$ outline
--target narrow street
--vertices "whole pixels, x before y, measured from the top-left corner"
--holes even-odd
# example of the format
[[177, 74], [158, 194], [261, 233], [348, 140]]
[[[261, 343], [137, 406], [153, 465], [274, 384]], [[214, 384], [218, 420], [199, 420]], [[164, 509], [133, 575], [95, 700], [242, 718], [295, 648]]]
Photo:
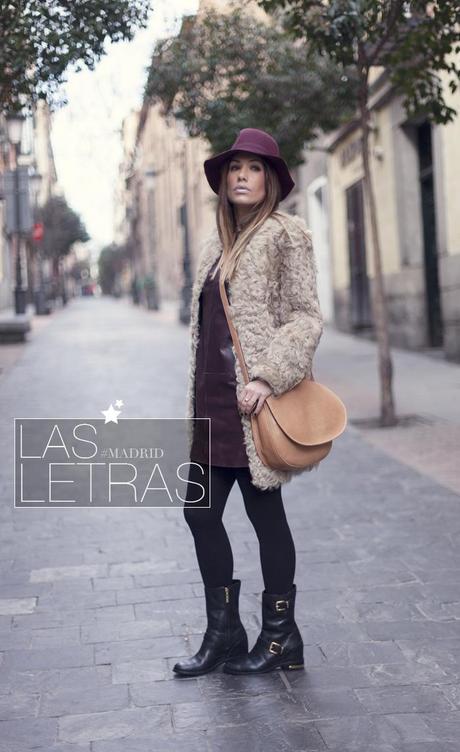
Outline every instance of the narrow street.
[[[315, 378], [336, 390], [348, 407], [349, 425], [317, 472], [305, 473], [284, 487], [283, 494], [297, 549], [297, 619], [305, 644], [306, 671], [278, 672], [258, 677], [238, 677], [216, 672], [194, 679], [177, 679], [171, 669], [178, 657], [195, 654], [206, 626], [203, 590], [191, 535], [179, 508], [13, 509], [13, 418], [98, 418], [111, 401], [124, 400], [124, 418], [184, 417], [189, 344], [187, 328], [178, 324], [173, 305], [156, 312], [134, 307], [127, 299], [77, 298], [32, 331], [30, 341], [5, 357], [0, 376], [0, 492], [0, 752], [204, 752], [309, 752], [458, 752], [460, 733], [460, 483], [458, 468], [460, 421], [458, 366], [430, 356], [393, 350], [397, 413], [416, 416], [409, 425], [392, 429], [358, 428], [353, 422], [378, 415], [378, 389], [375, 344], [325, 328], [316, 359]], [[236, 577], [242, 580], [241, 610], [251, 647], [259, 632], [262, 582], [257, 541], [235, 483], [224, 516], [233, 547]]]

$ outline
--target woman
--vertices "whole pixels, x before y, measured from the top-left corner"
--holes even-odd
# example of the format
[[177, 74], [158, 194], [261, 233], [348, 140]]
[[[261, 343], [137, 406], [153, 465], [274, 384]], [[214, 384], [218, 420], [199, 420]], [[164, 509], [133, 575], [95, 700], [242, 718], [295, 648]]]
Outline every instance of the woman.
[[[190, 420], [190, 467], [184, 514], [193, 536], [205, 592], [207, 627], [200, 650], [192, 657], [177, 662], [173, 669], [178, 676], [199, 676], [223, 664], [227, 673], [263, 673], [280, 668], [303, 668], [303, 640], [294, 619], [296, 587], [294, 580], [296, 554], [281, 495], [281, 486], [299, 472], [276, 471], [262, 464], [253, 442], [250, 415], [258, 415], [268, 395], [280, 395], [311, 373], [312, 359], [322, 333], [322, 319], [316, 289], [317, 270], [309, 232], [302, 219], [277, 211], [278, 204], [295, 186], [275, 140], [265, 131], [249, 128], [241, 130], [232, 148], [204, 161], [205, 174], [218, 199], [216, 227], [205, 244], [198, 263], [191, 302], [191, 347], [187, 418], [211, 418], [211, 448], [208, 441], [208, 420]], [[246, 512], [257, 533], [265, 589], [262, 595], [262, 630], [249, 653], [247, 635], [239, 615], [240, 580], [233, 579], [233, 553], [221, 518], [235, 479], [242, 493]], [[237, 331], [251, 381], [245, 384], [233, 344], [219, 292], [219, 274], [225, 282], [232, 320]], [[196, 506], [196, 483], [204, 486], [205, 498]], [[201, 508], [211, 499], [210, 508]]]

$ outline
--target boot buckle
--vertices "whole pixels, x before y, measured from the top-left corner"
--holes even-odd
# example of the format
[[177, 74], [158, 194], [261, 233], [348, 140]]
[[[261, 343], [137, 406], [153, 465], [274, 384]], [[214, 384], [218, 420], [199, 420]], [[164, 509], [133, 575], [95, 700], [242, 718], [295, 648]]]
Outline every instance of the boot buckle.
[[282, 645], [281, 644], [274, 641], [272, 641], [269, 646], [268, 649], [272, 654], [278, 655], [282, 653], [283, 649]]
[[[278, 612], [287, 610], [289, 606], [289, 600], [281, 599], [283, 600], [277, 600], [275, 603], [275, 610]], [[283, 607], [282, 603], [286, 605]]]

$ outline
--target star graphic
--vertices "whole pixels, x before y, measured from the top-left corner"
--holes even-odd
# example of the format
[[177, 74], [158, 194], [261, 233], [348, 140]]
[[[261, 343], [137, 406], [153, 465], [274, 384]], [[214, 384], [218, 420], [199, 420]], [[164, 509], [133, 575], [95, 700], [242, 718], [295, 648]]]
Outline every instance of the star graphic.
[[116, 400], [115, 405], [117, 408], [121, 408], [124, 404], [125, 403], [121, 400]]
[[105, 417], [105, 425], [109, 422], [113, 422], [117, 424], [118, 424], [118, 415], [119, 415], [121, 411], [115, 410], [112, 404], [112, 402], [107, 410], [100, 411]]

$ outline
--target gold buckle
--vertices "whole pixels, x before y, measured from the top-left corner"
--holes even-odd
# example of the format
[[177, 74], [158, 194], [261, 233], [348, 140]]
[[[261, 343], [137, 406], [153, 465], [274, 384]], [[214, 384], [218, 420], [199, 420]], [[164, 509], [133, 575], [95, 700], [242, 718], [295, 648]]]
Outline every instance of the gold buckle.
[[[269, 646], [268, 649], [272, 654], [278, 655], [282, 653], [283, 649], [282, 645], [281, 644], [274, 641], [272, 641]], [[274, 649], [274, 645], [275, 646], [280, 649], [278, 650]]]
[[[275, 610], [278, 612], [287, 610], [289, 605], [289, 602], [290, 601], [282, 599], [284, 600], [277, 600], [275, 603]], [[285, 608], [279, 607], [279, 604], [285, 604]]]

